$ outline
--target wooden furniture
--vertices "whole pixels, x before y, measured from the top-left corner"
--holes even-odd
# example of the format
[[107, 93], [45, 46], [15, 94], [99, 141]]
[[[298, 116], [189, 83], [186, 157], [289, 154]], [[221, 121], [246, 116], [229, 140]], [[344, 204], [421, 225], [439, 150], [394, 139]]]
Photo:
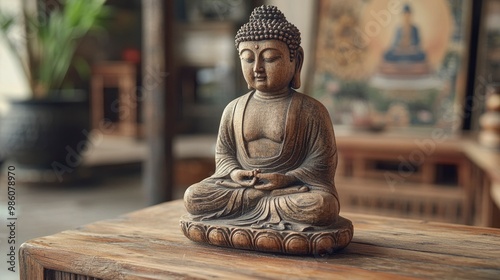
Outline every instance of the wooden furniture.
[[474, 201], [474, 210], [475, 215], [474, 224], [482, 226], [500, 227], [500, 151], [486, 148], [481, 146], [476, 141], [468, 141], [463, 144], [463, 151], [471, 163], [471, 182], [474, 182], [475, 190], [472, 197]]
[[498, 254], [500, 250], [500, 229], [494, 229], [455, 225], [346, 213], [341, 214], [353, 221], [355, 230], [353, 241], [346, 249], [330, 256], [295, 257], [223, 248], [195, 243], [184, 237], [179, 226], [179, 217], [185, 213], [183, 203], [179, 200], [147, 208], [116, 219], [98, 222], [50, 236], [34, 239], [23, 244], [20, 249], [21, 261], [20, 267], [21, 279], [171, 279], [189, 278], [206, 279], [218, 278], [229, 279], [303, 279], [307, 278], [328, 279], [336, 278], [405, 279], [417, 278], [464, 279], [496, 279], [500, 273]]
[[339, 157], [339, 175], [336, 184], [343, 208], [349, 211], [368, 211], [374, 214], [390, 215], [402, 217], [426, 219], [437, 221], [467, 224], [473, 224], [473, 213], [474, 193], [477, 189], [471, 181], [471, 165], [462, 149], [464, 140], [447, 136], [439, 138], [423, 134], [399, 136], [383, 133], [377, 135], [359, 132], [360, 133], [340, 134], [337, 138]]
[[216, 135], [192, 135], [186, 136], [178, 135], [174, 138], [173, 145], [173, 155], [175, 160], [174, 165], [174, 180], [176, 188], [182, 195], [176, 197], [182, 197], [185, 190], [188, 187], [192, 184], [200, 181], [214, 174], [215, 168], [215, 161], [214, 156], [216, 139]]
[[342, 209], [353, 212], [366, 213], [388, 216], [430, 220], [430, 221], [458, 223], [461, 224], [472, 224], [472, 205], [473, 197], [468, 197], [463, 190], [455, 186], [446, 186], [419, 184], [404, 182], [393, 187], [385, 181], [377, 180], [339, 177], [336, 181], [337, 188], [339, 193]]
[[389, 132], [378, 134], [363, 132], [347, 132], [339, 130], [336, 137], [339, 151], [339, 167], [337, 172], [336, 183], [343, 209], [349, 211], [410, 218], [414, 218], [482, 226], [500, 227], [500, 168], [500, 151], [481, 147], [474, 135], [464, 135], [459, 138], [436, 133], [418, 134], [393, 134]]
[[[391, 179], [398, 181], [405, 181], [426, 184], [452, 183], [463, 187], [468, 184], [467, 160], [462, 151], [462, 144], [464, 139], [458, 137], [444, 136], [440, 139], [434, 139], [428, 134], [388, 134], [360, 133], [341, 133], [337, 134], [338, 150], [342, 158], [340, 170], [342, 176], [377, 179], [387, 179], [388, 175], [392, 175]], [[457, 173], [446, 177], [445, 171], [438, 174], [438, 170], [448, 167], [452, 171]]]
[[[117, 129], [111, 130], [105, 130], [119, 135], [136, 136], [138, 132], [137, 114], [136, 79], [136, 67], [132, 63], [126, 62], [120, 62], [103, 62], [92, 66], [91, 89], [91, 111], [92, 127], [98, 129], [104, 125], [102, 123], [105, 118], [105, 106], [109, 106], [112, 112], [118, 114]], [[105, 88], [118, 88], [118, 99], [111, 102], [111, 104], [105, 104], [104, 100]]]

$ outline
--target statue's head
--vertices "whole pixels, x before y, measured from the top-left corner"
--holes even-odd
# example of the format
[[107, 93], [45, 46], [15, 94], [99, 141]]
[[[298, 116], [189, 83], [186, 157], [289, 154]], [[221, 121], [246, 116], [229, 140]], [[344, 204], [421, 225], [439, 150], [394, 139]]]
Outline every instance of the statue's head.
[[410, 5], [409, 4], [405, 4], [405, 6], [403, 8], [403, 17], [404, 23], [408, 24], [411, 23], [412, 14], [412, 10]]
[[409, 14], [411, 14], [411, 6], [409, 4], [405, 4], [403, 8], [403, 12]]
[[280, 90], [283, 86], [295, 88], [300, 88], [300, 73], [303, 61], [303, 51], [300, 45], [300, 33], [296, 26], [287, 21], [283, 13], [273, 6], [266, 5], [255, 8], [250, 17], [250, 21], [242, 26], [238, 31], [235, 38], [235, 44], [241, 60], [243, 74], [250, 88], [254, 88], [258, 90], [271, 92]]

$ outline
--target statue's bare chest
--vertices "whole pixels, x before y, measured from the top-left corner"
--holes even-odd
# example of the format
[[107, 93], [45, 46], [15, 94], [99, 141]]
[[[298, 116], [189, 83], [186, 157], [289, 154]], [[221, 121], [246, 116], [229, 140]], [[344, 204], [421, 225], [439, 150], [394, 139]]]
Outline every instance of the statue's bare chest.
[[282, 143], [284, 138], [286, 121], [291, 97], [281, 100], [262, 101], [251, 98], [249, 101], [246, 108], [244, 116], [244, 122], [243, 129], [244, 139], [248, 142], [264, 139], [277, 143]]

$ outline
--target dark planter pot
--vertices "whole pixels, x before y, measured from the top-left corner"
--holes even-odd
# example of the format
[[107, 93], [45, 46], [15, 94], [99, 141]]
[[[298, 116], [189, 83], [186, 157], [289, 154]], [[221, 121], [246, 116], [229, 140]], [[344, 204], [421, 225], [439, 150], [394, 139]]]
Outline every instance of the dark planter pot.
[[19, 101], [12, 101], [6, 114], [0, 117], [0, 158], [19, 168], [49, 171], [54, 171], [54, 177], [61, 179], [64, 173], [70, 173], [80, 165], [82, 160], [80, 153], [85, 149], [89, 128], [89, 113], [87, 100], [81, 97]]

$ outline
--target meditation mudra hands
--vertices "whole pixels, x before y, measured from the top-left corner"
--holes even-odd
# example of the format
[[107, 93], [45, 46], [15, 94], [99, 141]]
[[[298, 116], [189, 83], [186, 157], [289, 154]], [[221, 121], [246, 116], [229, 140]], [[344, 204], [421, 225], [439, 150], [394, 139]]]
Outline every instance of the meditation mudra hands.
[[[235, 169], [229, 174], [233, 182], [221, 181], [218, 182], [218, 185], [237, 188], [240, 187], [252, 187], [259, 190], [265, 190], [270, 191], [287, 187], [298, 181], [295, 177], [289, 175], [278, 173], [262, 173], [260, 169], [248, 170]], [[309, 188], [305, 186], [302, 186], [295, 191], [305, 192], [309, 190]]]

